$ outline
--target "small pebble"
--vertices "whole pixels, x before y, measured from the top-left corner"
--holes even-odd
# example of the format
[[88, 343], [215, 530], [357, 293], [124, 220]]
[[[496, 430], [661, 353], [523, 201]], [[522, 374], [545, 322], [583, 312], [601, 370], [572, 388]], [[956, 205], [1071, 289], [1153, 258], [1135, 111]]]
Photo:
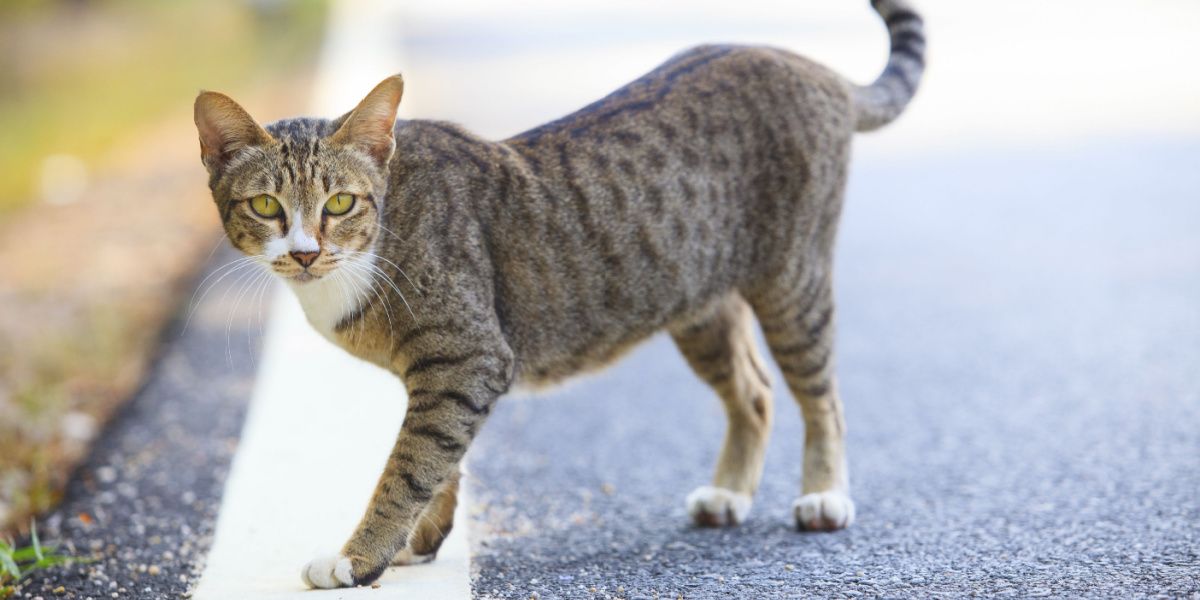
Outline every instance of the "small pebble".
[[102, 466], [96, 470], [97, 479], [104, 483], [111, 483], [117, 479], [117, 470], [111, 466]]

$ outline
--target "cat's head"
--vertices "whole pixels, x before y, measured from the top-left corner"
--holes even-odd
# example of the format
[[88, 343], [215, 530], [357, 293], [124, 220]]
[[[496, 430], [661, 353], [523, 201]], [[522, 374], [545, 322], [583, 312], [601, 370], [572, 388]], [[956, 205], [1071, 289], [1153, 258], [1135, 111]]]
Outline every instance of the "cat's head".
[[341, 267], [348, 267], [368, 256], [381, 232], [380, 213], [387, 186], [387, 164], [394, 150], [393, 127], [404, 83], [398, 74], [379, 83], [353, 111], [335, 120], [313, 119], [288, 119], [262, 127], [230, 97], [214, 92], [201, 92], [195, 103], [195, 120], [199, 133], [202, 161], [210, 173], [209, 183], [230, 243], [289, 282], [300, 284], [329, 275]]

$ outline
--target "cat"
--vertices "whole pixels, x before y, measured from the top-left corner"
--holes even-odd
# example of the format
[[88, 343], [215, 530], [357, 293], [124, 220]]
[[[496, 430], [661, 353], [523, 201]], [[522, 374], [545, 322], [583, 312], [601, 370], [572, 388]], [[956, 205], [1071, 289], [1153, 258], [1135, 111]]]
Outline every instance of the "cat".
[[923, 20], [904, 0], [872, 0], [890, 35], [890, 56], [885, 71], [870, 86], [855, 86], [828, 69], [782, 49], [712, 45], [690, 49], [589, 107], [504, 141], [486, 141], [451, 123], [395, 119], [404, 84], [399, 75], [382, 80], [352, 111], [334, 120], [295, 118], [261, 127], [230, 97], [206, 90], [195, 101], [195, 118], [212, 194], [231, 244], [275, 273], [295, 292], [312, 327], [348, 352], [399, 375], [408, 392], [407, 415], [365, 515], [338, 555], [316, 559], [302, 569], [306, 585], [322, 588], [370, 584], [390, 565], [431, 561], [452, 524], [461, 460], [497, 400], [514, 385], [542, 386], [606, 365], [655, 332], [667, 330], [693, 370], [714, 389], [726, 408], [729, 423], [712, 482], [686, 498], [688, 514], [700, 526], [730, 526], [746, 520], [760, 476], [773, 411], [770, 379], [753, 337], [755, 319], [801, 410], [806, 431], [802, 484], [792, 515], [801, 530], [837, 530], [852, 524], [856, 511], [849, 495], [842, 410], [834, 375], [834, 305], [831, 286], [832, 254], [854, 132], [876, 129], [896, 119], [913, 96], [924, 68]]

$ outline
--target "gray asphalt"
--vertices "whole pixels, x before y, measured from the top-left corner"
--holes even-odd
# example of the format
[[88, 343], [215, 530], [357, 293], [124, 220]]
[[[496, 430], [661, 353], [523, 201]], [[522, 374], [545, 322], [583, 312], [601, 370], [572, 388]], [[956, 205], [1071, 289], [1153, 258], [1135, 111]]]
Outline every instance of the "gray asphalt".
[[482, 598], [724, 598], [1003, 596], [1009, 597], [1200, 597], [1200, 141], [1110, 139], [1069, 147], [917, 157], [887, 164], [864, 159], [855, 163], [839, 244], [837, 275], [840, 380], [849, 430], [850, 471], [859, 520], [850, 530], [831, 534], [794, 532], [788, 510], [797, 493], [803, 432], [798, 413], [776, 375], [777, 417], [763, 483], [748, 523], [729, 531], [690, 528], [682, 500], [693, 487], [707, 482], [724, 427], [718, 400], [689, 371], [666, 338], [655, 338], [611, 370], [540, 397], [502, 400], [469, 457], [475, 494], [473, 592]]
[[[88, 458], [73, 474], [62, 504], [38, 523], [43, 540], [54, 542], [72, 556], [88, 558], [89, 562], [36, 573], [22, 582], [17, 598], [128, 598], [145, 600], [182, 597], [198, 579], [211, 542], [226, 477], [238, 441], [253, 381], [260, 337], [255, 303], [244, 296], [238, 303], [239, 284], [248, 282], [237, 274], [208, 279], [196, 301], [190, 324], [186, 305], [163, 335], [161, 348], [141, 389], [104, 430]], [[223, 247], [204, 270], [204, 276], [237, 256], [231, 248]]]

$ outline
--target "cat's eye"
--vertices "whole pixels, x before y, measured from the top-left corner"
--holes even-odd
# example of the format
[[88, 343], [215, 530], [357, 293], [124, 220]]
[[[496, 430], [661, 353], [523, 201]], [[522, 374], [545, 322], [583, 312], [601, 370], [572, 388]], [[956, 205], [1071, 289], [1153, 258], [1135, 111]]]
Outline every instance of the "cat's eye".
[[262, 194], [251, 199], [250, 206], [254, 213], [263, 218], [273, 218], [279, 215], [281, 210], [281, 206], [277, 199], [267, 194]]
[[348, 193], [341, 193], [331, 196], [324, 206], [325, 213], [332, 215], [341, 215], [346, 213], [354, 206], [355, 200], [355, 196]]

